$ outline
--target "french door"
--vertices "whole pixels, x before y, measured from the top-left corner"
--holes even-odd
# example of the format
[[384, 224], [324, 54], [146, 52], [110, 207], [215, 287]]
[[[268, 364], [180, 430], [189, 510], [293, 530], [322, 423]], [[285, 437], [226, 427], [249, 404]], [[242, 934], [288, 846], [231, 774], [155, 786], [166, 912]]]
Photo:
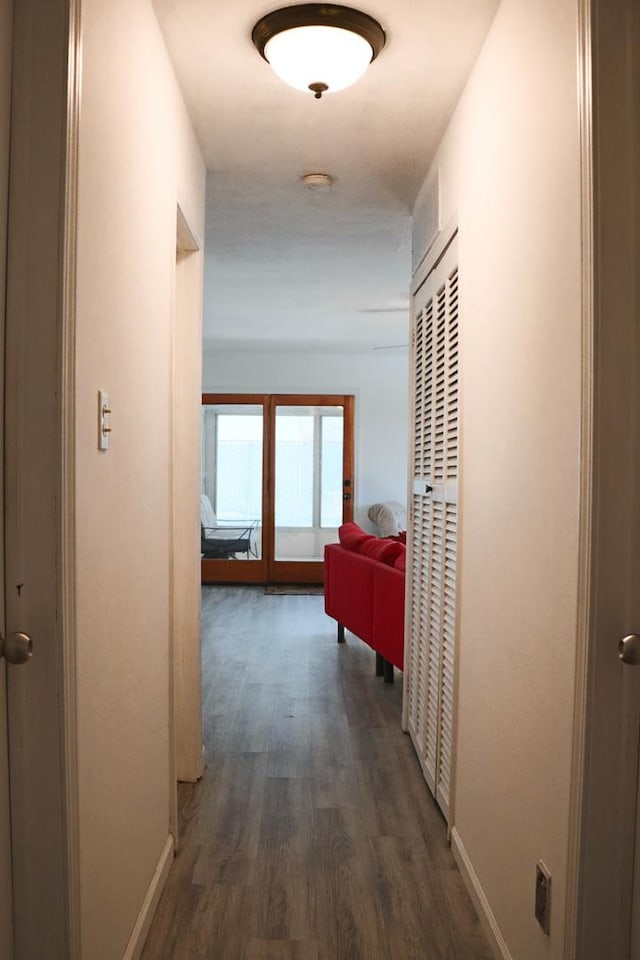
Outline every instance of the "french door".
[[324, 545], [337, 540], [338, 527], [353, 518], [353, 425], [354, 397], [342, 395], [254, 395], [204, 394], [202, 404], [201, 556], [203, 582], [292, 583], [322, 583]]

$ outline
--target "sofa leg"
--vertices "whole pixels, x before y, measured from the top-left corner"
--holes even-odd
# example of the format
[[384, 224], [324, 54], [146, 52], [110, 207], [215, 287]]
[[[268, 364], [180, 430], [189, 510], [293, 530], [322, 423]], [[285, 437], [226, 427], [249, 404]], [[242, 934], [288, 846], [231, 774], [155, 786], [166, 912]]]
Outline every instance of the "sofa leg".
[[337, 643], [345, 643], [345, 628], [342, 624], [338, 623], [337, 626]]
[[394, 683], [394, 670], [393, 665], [389, 660], [384, 660], [384, 683]]
[[380, 653], [376, 652], [376, 662], [375, 673], [376, 677], [381, 677], [384, 673], [384, 659]]

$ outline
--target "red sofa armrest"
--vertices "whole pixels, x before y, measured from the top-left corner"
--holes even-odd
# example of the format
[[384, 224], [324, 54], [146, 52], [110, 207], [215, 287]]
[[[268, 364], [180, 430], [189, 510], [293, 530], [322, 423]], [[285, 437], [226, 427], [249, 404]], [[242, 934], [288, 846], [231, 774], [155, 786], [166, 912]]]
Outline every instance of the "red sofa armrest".
[[384, 564], [376, 564], [373, 587], [373, 640], [372, 645], [376, 651], [400, 670], [404, 670], [404, 631], [405, 609], [405, 576], [404, 572]]
[[347, 550], [339, 544], [330, 544], [325, 547], [325, 567], [324, 572], [325, 594], [325, 612], [365, 642], [372, 646], [373, 632], [373, 590], [374, 570], [379, 564], [368, 558]]

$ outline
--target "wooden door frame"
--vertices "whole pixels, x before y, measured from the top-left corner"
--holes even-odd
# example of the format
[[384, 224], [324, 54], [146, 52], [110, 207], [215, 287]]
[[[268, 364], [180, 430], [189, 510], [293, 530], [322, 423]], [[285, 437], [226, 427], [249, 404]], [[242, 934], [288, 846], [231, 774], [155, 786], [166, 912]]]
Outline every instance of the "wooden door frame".
[[344, 502], [343, 523], [353, 519], [355, 490], [354, 466], [355, 434], [355, 395], [333, 394], [236, 394], [208, 392], [202, 394], [202, 406], [224, 404], [262, 406], [264, 427], [263, 440], [262, 537], [262, 553], [260, 561], [240, 561], [202, 560], [203, 582], [258, 583], [276, 582], [287, 583], [323, 583], [323, 566], [319, 561], [316, 570], [302, 569], [300, 562], [270, 561], [274, 545], [273, 540], [275, 525], [273, 488], [275, 473], [275, 410], [277, 406], [340, 406], [344, 408], [346, 429], [344, 441], [343, 474], [343, 489], [347, 489], [344, 481], [350, 481], [351, 500]]
[[202, 405], [242, 405], [259, 406], [263, 408], [262, 507], [262, 546], [260, 559], [243, 561], [231, 560], [201, 560], [202, 583], [266, 583], [267, 569], [266, 557], [269, 546], [269, 531], [264, 521], [268, 511], [268, 494], [264, 478], [269, 476], [269, 446], [266, 440], [266, 421], [268, 413], [268, 394], [234, 394], [209, 392], [202, 394]]
[[[343, 523], [353, 520], [354, 502], [354, 395], [307, 394], [297, 395], [270, 395], [269, 435], [269, 482], [272, 486], [268, 504], [268, 524], [271, 537], [275, 535], [275, 499], [273, 488], [276, 466], [276, 407], [281, 406], [343, 406], [345, 431], [343, 445], [343, 491], [347, 490], [346, 480], [350, 483], [351, 499], [343, 502]], [[316, 562], [286, 561], [276, 561], [271, 551], [268, 556], [268, 578], [270, 582], [281, 583], [309, 583], [318, 584], [324, 582], [324, 569], [322, 559]]]
[[605, 0], [579, 0], [579, 84], [582, 169], [583, 404], [581, 464], [581, 528], [575, 723], [570, 823], [565, 956], [571, 960], [627, 960], [633, 877], [633, 855], [630, 842], [635, 824], [638, 731], [633, 722], [625, 729], [618, 690], [637, 705], [639, 676], [615, 660], [618, 641], [627, 633], [640, 631], [637, 609], [633, 610], [632, 558], [639, 545], [640, 509], [640, 453], [637, 435], [639, 394], [638, 267], [640, 260], [640, 158], [638, 74], [640, 59], [640, 22], [636, 0], [623, 0], [612, 6]]

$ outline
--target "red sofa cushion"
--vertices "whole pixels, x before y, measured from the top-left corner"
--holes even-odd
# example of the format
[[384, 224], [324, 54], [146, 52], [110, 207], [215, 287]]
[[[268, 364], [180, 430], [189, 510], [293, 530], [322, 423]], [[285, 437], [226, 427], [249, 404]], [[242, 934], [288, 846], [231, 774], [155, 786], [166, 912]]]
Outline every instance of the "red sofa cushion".
[[358, 552], [380, 562], [393, 566], [396, 559], [405, 549], [401, 543], [385, 538], [370, 537], [372, 539], [361, 542]]
[[370, 558], [393, 566], [398, 558], [404, 551], [404, 545], [406, 534], [395, 537], [380, 538], [366, 532], [355, 522], [350, 522], [340, 526], [338, 531], [340, 543], [345, 549], [359, 553]]
[[345, 549], [357, 552], [363, 542], [369, 539], [374, 539], [371, 534], [366, 533], [356, 522], [350, 522], [340, 526], [338, 533], [340, 542]]
[[399, 570], [404, 573], [406, 570], [406, 548], [395, 558], [393, 565], [395, 569]]

